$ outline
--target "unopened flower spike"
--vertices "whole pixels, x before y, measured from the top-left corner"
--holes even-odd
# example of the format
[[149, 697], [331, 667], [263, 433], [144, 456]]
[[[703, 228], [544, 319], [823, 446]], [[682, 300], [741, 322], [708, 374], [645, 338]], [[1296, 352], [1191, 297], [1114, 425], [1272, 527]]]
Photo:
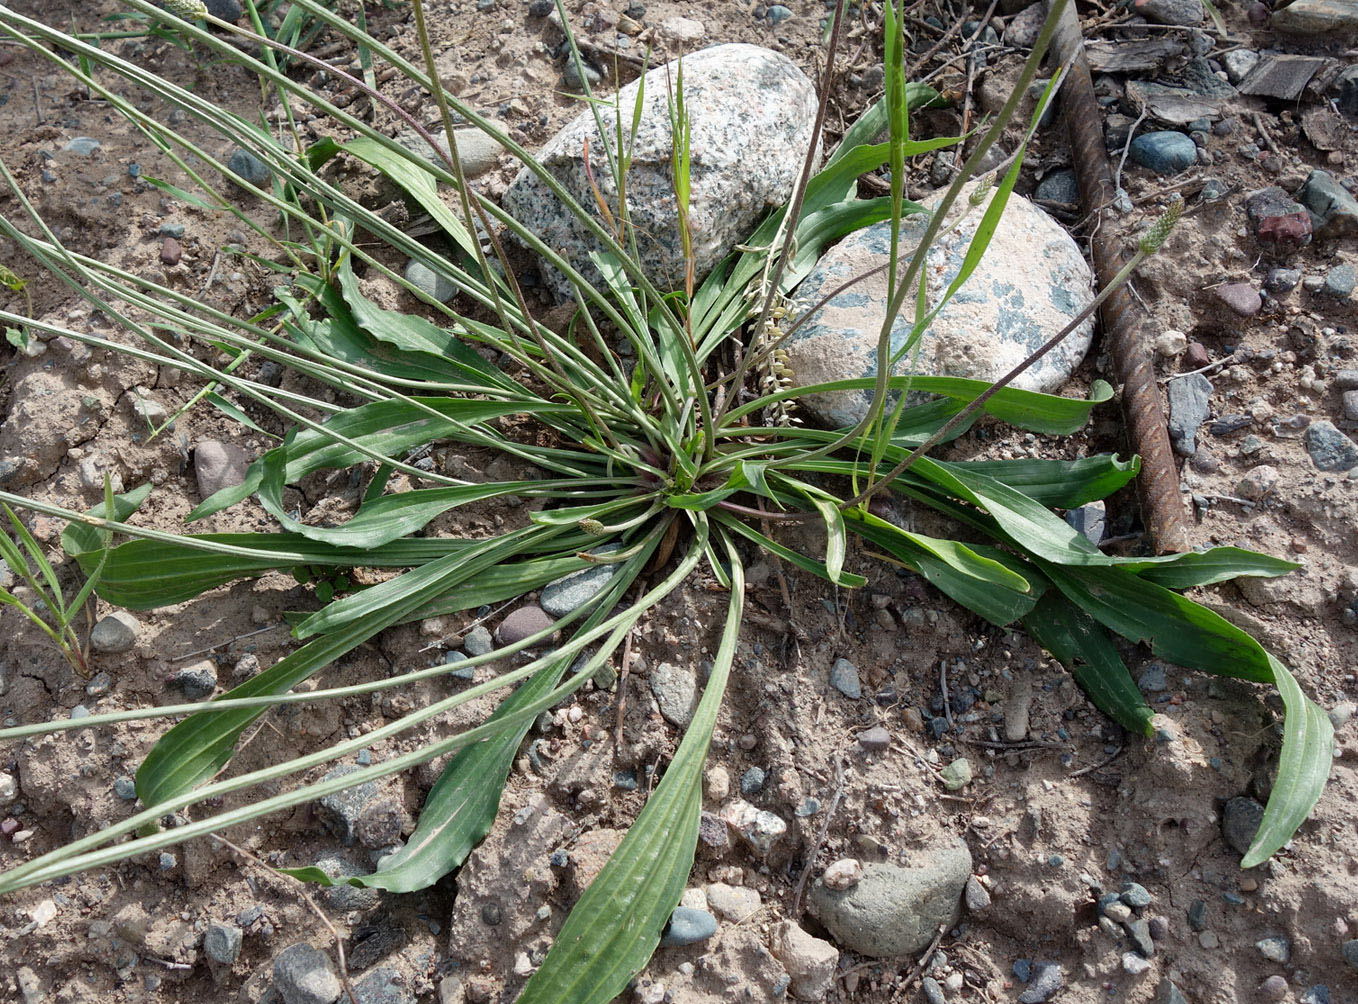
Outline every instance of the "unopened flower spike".
[[165, 8], [176, 16], [187, 21], [205, 20], [209, 13], [207, 6], [202, 0], [165, 0]]
[[993, 186], [993, 176], [987, 175], [978, 181], [975, 187], [968, 196], [969, 202], [972, 207], [977, 207], [984, 201]]
[[1183, 212], [1185, 204], [1181, 197], [1175, 197], [1170, 203], [1165, 213], [1152, 225], [1141, 239], [1140, 244], [1140, 250], [1146, 254], [1153, 254], [1157, 252], [1172, 231]]

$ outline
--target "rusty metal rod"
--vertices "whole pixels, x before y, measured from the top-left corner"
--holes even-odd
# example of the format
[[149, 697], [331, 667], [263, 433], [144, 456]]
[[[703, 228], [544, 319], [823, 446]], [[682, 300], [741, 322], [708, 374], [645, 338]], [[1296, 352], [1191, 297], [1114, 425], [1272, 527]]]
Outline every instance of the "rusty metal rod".
[[[1145, 329], [1146, 320], [1125, 286], [1113, 292], [1102, 305], [1100, 313], [1117, 380], [1122, 384], [1122, 401], [1130, 442], [1143, 461], [1137, 484], [1145, 524], [1156, 553], [1183, 552], [1190, 548], [1186, 517], [1162, 402], [1155, 382]], [[1090, 242], [1095, 273], [1100, 284], [1108, 284], [1125, 262], [1115, 231], [1105, 218], [1116, 195], [1100, 117], [1074, 3], [1067, 3], [1052, 38], [1053, 61], [1071, 67], [1060, 93], [1060, 111], [1068, 127], [1083, 212], [1092, 223]]]

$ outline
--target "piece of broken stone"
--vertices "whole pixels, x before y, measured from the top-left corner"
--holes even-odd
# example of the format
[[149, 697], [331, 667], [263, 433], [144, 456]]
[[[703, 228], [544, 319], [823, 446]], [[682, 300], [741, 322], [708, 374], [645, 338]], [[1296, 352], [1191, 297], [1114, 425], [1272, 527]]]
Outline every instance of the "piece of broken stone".
[[250, 454], [240, 446], [215, 440], [202, 440], [194, 447], [194, 465], [201, 498], [205, 500], [224, 488], [242, 484], [251, 462]]

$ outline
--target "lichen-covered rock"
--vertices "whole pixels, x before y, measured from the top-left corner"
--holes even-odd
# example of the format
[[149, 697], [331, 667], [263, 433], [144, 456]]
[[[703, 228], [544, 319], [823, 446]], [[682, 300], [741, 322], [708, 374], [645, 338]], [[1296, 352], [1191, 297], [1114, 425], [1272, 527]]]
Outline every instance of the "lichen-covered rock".
[[[1037, 206], [1012, 194], [986, 254], [974, 273], [940, 312], [920, 342], [916, 373], [993, 380], [1001, 377], [1074, 319], [1093, 299], [1091, 271], [1070, 235]], [[797, 330], [786, 344], [794, 384], [801, 387], [840, 379], [875, 376], [876, 349], [887, 300], [887, 283], [884, 271], [835, 295]], [[854, 276], [866, 273], [889, 261], [890, 225], [884, 222], [855, 233], [825, 254], [796, 291], [792, 316], [800, 316]], [[924, 270], [930, 302], [936, 304], [959, 272], [971, 240], [984, 214], [984, 206], [970, 207], [965, 193], [954, 205], [950, 219], [965, 210], [961, 225], [934, 240]], [[1069, 337], [1016, 379], [1014, 387], [1051, 393], [1063, 385], [1090, 346], [1093, 318], [1082, 323]], [[853, 426], [865, 415], [872, 393], [868, 390], [809, 395], [799, 401], [815, 418], [831, 426]], [[901, 261], [909, 260], [926, 228], [929, 218], [922, 213], [902, 221]], [[903, 347], [913, 324], [915, 296], [910, 295], [891, 330], [892, 352]], [[894, 371], [903, 375], [911, 370], [909, 356]], [[925, 204], [933, 209], [941, 196]]]
[[[810, 142], [817, 101], [812, 83], [786, 56], [754, 45], [735, 43], [710, 47], [683, 58], [684, 105], [690, 119], [691, 193], [689, 213], [698, 281], [752, 231], [763, 212], [789, 199]], [[644, 273], [663, 290], [684, 286], [684, 267], [671, 162], [672, 140], [667, 73], [673, 81], [675, 66], [653, 68], [644, 78], [644, 99], [627, 181], [628, 202]], [[588, 255], [601, 245], [534, 174], [522, 169], [502, 198], [503, 206], [551, 247], [559, 249], [588, 280], [600, 281]], [[606, 202], [616, 206], [617, 195], [593, 111], [585, 110], [548, 142], [537, 157], [583, 208], [596, 212], [590, 175]], [[570, 299], [570, 285], [561, 273], [545, 267], [545, 280], [560, 299]], [[639, 87], [635, 81], [618, 91], [618, 103], [629, 119]], [[601, 110], [605, 125], [612, 126], [612, 111]], [[589, 172], [585, 167], [585, 144], [589, 149]]]

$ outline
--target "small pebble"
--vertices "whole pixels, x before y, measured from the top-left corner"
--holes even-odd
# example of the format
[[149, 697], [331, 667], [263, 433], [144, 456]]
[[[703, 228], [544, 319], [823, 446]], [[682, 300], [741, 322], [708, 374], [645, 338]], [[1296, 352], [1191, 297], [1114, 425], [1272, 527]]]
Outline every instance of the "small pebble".
[[272, 176], [270, 169], [266, 164], [252, 153], [242, 148], [237, 148], [230, 155], [227, 165], [228, 169], [239, 178], [257, 187], [264, 187], [268, 185]]
[[1290, 947], [1287, 939], [1281, 936], [1270, 936], [1257, 941], [1255, 945], [1261, 955], [1267, 960], [1281, 964], [1286, 964], [1290, 957]]
[[1260, 987], [1261, 992], [1267, 996], [1279, 1000], [1284, 999], [1288, 994], [1288, 987], [1286, 979], [1282, 976], [1275, 974], [1264, 980]]
[[1122, 955], [1122, 968], [1129, 974], [1136, 976], [1142, 975], [1151, 969], [1151, 962], [1135, 952], [1127, 952]]
[[885, 727], [879, 725], [866, 730], [858, 735], [857, 740], [860, 747], [866, 752], [880, 752], [889, 748], [891, 740], [890, 734]]
[[860, 880], [862, 875], [862, 864], [855, 858], [845, 858], [836, 861], [826, 868], [823, 878], [823, 882], [827, 888], [838, 891], [850, 888], [857, 884]]
[[934, 977], [926, 976], [921, 979], [921, 989], [925, 999], [930, 1004], [946, 1004], [946, 999], [942, 987]]
[[970, 912], [977, 913], [983, 912], [991, 906], [992, 900], [990, 893], [979, 879], [974, 875], [969, 877], [964, 888], [964, 898], [967, 908]]
[[167, 266], [173, 266], [178, 264], [182, 256], [182, 251], [178, 242], [172, 237], [166, 237], [163, 241], [159, 256], [161, 262]]
[[1131, 161], [1162, 175], [1171, 175], [1185, 170], [1197, 163], [1197, 149], [1192, 139], [1182, 133], [1171, 131], [1156, 131], [1138, 135], [1131, 143], [1129, 153]]
[[831, 686], [850, 699], [858, 699], [862, 697], [862, 692], [858, 669], [855, 664], [846, 659], [840, 658], [835, 661], [830, 672], [829, 681]]
[[1121, 901], [1131, 908], [1143, 908], [1149, 906], [1152, 901], [1152, 896], [1143, 886], [1134, 882], [1124, 882], [1120, 895]]
[[712, 937], [717, 931], [717, 921], [715, 915], [703, 910], [679, 907], [673, 913], [660, 943], [661, 947], [678, 947], [694, 944]]
[[90, 157], [101, 148], [100, 142], [96, 139], [89, 137], [76, 137], [64, 143], [62, 150], [83, 157]]
[[1059, 964], [1054, 962], [1038, 962], [1034, 964], [1031, 978], [1028, 982], [1028, 986], [1018, 998], [1019, 1004], [1041, 1004], [1046, 1001], [1058, 990], [1062, 987], [1064, 980], [1063, 970]]
[[973, 775], [970, 761], [963, 756], [952, 761], [942, 769], [940, 776], [946, 788], [950, 791], [957, 791], [971, 783]]
[[766, 783], [767, 775], [765, 771], [758, 767], [752, 767], [743, 773], [740, 782], [741, 793], [746, 797], [752, 797], [762, 791]]

